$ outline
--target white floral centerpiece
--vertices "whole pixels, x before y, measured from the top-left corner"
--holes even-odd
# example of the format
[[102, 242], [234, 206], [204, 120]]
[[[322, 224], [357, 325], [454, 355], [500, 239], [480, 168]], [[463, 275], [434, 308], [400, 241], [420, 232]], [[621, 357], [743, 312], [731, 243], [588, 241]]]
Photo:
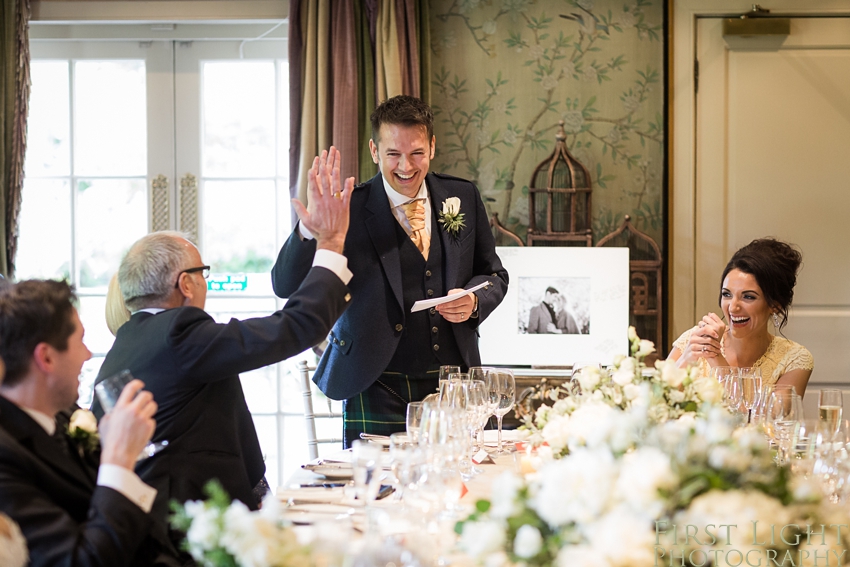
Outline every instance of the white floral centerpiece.
[[791, 477], [789, 469], [775, 466], [764, 435], [755, 428], [735, 428], [734, 418], [720, 408], [714, 408], [704, 417], [690, 417], [651, 426], [641, 443], [625, 453], [607, 443], [578, 447], [559, 460], [549, 462], [529, 481], [506, 472], [493, 486], [493, 501], [478, 501], [476, 512], [457, 526], [462, 549], [489, 567], [512, 564], [532, 566], [589, 567], [656, 567], [660, 565], [752, 565], [815, 566], [815, 552], [822, 566], [828, 553], [832, 565], [846, 564], [849, 530], [847, 514], [822, 502], [815, 486]]
[[696, 370], [679, 368], [671, 361], [658, 361], [654, 368], [648, 368], [642, 360], [655, 350], [653, 343], [639, 338], [631, 326], [629, 333], [631, 357], [617, 356], [610, 368], [603, 370], [596, 366], [587, 366], [580, 369], [568, 387], [554, 389], [550, 394], [553, 405], [542, 405], [523, 425], [530, 433], [529, 441], [535, 446], [547, 445], [552, 457], [560, 458], [576, 448], [611, 441], [615, 451], [623, 451], [635, 443], [643, 422], [658, 423], [705, 411], [722, 400], [722, 389], [715, 379], [700, 376]]
[[203, 567], [308, 567], [312, 565], [308, 547], [301, 545], [288, 525], [280, 520], [281, 511], [278, 500], [272, 496], [265, 498], [261, 511], [251, 511], [239, 500], [232, 501], [217, 481], [210, 481], [204, 489], [209, 498], [205, 501], [189, 501], [184, 504], [172, 503], [173, 515], [171, 519], [172, 526], [186, 533], [182, 547]]

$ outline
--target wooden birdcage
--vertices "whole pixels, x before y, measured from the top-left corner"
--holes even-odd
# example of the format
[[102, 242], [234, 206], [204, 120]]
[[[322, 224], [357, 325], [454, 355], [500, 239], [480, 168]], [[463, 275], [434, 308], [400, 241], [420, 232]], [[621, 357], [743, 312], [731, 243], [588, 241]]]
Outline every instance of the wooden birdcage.
[[561, 246], [580, 245], [592, 247], [591, 208], [591, 179], [588, 170], [570, 154], [567, 148], [564, 122], [560, 120], [554, 151], [548, 158], [539, 164], [532, 175], [529, 185], [529, 225], [527, 235], [527, 246]]

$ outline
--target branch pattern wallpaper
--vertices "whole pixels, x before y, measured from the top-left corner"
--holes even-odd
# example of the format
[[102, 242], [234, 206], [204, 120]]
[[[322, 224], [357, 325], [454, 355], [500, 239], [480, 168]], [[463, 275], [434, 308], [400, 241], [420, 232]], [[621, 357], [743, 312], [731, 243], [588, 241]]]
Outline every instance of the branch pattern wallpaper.
[[559, 120], [564, 120], [569, 151], [590, 170], [593, 184], [592, 206], [594, 243], [620, 225], [624, 214], [630, 214], [636, 226], [663, 244], [662, 178], [664, 153], [663, 92], [663, 6], [661, 0], [435, 0], [431, 1], [432, 59], [432, 99], [436, 120], [437, 154], [432, 169], [475, 181], [491, 213], [498, 212], [501, 222], [524, 237], [528, 222], [528, 184], [535, 167], [552, 153]]

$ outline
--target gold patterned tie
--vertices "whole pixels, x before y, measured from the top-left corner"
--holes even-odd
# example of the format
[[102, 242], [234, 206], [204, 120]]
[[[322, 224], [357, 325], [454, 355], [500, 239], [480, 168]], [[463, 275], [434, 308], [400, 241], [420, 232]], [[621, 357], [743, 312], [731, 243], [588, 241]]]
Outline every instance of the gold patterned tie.
[[424, 199], [416, 199], [408, 203], [401, 205], [410, 224], [412, 230], [410, 237], [413, 243], [422, 254], [427, 261], [430, 247], [430, 238], [425, 229], [425, 216]]

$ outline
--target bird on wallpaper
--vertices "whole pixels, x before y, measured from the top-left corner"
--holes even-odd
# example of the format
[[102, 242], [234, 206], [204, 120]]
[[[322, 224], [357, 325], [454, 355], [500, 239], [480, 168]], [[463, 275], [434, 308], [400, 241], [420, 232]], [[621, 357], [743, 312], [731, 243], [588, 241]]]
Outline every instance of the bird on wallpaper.
[[560, 17], [566, 19], [575, 21], [582, 27], [585, 34], [588, 35], [593, 35], [597, 29], [601, 30], [608, 34], [609, 30], [608, 24], [603, 21], [591, 12], [583, 8], [580, 9], [586, 14], [576, 13], [574, 12], [570, 14], [561, 14]]

